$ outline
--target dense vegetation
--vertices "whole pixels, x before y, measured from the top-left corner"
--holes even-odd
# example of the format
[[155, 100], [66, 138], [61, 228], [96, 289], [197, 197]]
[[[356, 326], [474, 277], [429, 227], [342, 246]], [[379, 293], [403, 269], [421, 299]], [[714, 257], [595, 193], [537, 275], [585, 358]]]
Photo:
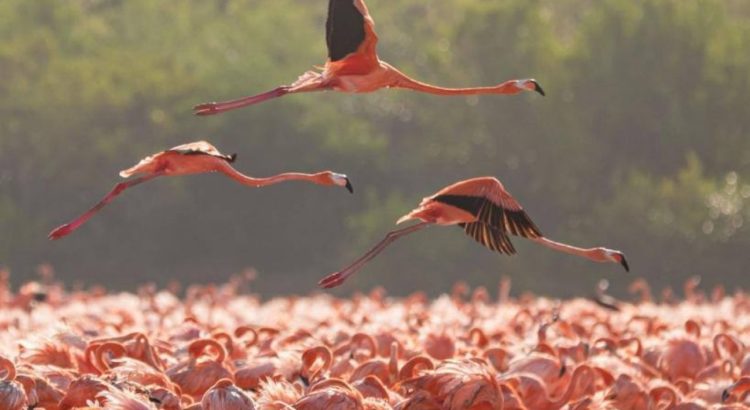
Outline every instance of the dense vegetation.
[[[342, 266], [391, 229], [396, 218], [416, 205], [421, 197], [459, 179], [486, 174], [499, 176], [549, 237], [586, 246], [599, 244], [626, 251], [635, 275], [646, 276], [655, 285], [675, 284], [692, 274], [701, 274], [708, 283], [740, 284], [747, 269], [750, 227], [750, 4], [740, 0], [535, 0], [367, 1], [380, 33], [380, 56], [413, 76], [442, 85], [489, 85], [514, 77], [536, 77], [549, 96], [441, 98], [398, 91], [352, 96], [337, 94], [298, 95], [212, 118], [194, 118], [189, 108], [195, 103], [256, 93], [290, 81], [325, 57], [323, 25], [326, 0], [216, 0], [212, 1], [92, 0], [5, 0], [0, 5], [0, 261], [18, 277], [29, 277], [38, 263], [51, 262], [65, 279], [125, 286], [145, 280], [207, 281], [253, 265], [261, 272], [258, 287], [266, 291], [307, 292], [319, 277]], [[455, 229], [435, 229], [405, 239], [349, 283], [347, 290], [383, 284], [397, 294], [416, 289], [445, 290], [459, 278], [475, 284], [495, 284], [499, 274], [511, 275], [517, 288], [562, 295], [587, 291], [602, 276], [617, 284], [629, 283], [616, 265], [596, 265], [515, 239], [519, 255], [511, 258], [489, 253]], [[251, 191], [215, 175], [156, 181], [129, 192], [73, 236], [58, 242], [47, 242], [46, 232], [90, 206], [116, 182], [118, 171], [163, 148], [205, 138], [225, 152], [239, 152], [238, 169], [259, 176], [290, 170], [311, 171], [328, 168], [351, 175], [357, 195], [298, 183]]]

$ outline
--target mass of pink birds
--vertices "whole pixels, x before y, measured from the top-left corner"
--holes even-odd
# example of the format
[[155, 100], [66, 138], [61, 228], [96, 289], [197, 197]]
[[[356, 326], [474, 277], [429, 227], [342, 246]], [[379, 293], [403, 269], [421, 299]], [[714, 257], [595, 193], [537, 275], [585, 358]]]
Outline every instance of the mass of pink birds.
[[655, 299], [645, 281], [636, 281], [627, 300], [609, 298], [601, 287], [592, 298], [557, 300], [526, 294], [512, 298], [509, 279], [500, 281], [497, 298], [489, 298], [489, 290], [457, 284], [451, 293], [430, 301], [421, 291], [402, 298], [391, 298], [381, 288], [343, 300], [324, 294], [301, 297], [278, 297], [267, 300], [237, 292], [248, 284], [242, 275], [223, 285], [189, 286], [183, 293], [175, 283], [169, 290], [146, 285], [134, 293], [111, 293], [103, 289], [67, 290], [50, 275], [11, 292], [4, 272], [0, 288], [0, 408], [6, 410], [48, 409], [209, 410], [294, 409], [382, 410], [389, 409], [542, 409], [750, 409], [750, 349], [747, 337], [750, 326], [750, 295], [741, 291], [727, 295], [720, 286], [706, 294], [693, 279], [685, 284], [685, 300], [675, 300], [667, 290]]
[[[102, 288], [66, 289], [49, 271], [38, 281], [28, 282], [13, 292], [6, 270], [0, 273], [0, 410], [78, 410], [95, 409], [132, 410], [382, 410], [434, 410], [735, 409], [748, 408], [750, 392], [750, 295], [738, 291], [728, 296], [721, 287], [707, 295], [698, 289], [699, 282], [691, 279], [685, 286], [685, 300], [676, 300], [669, 291], [657, 300], [645, 280], [634, 280], [629, 300], [610, 296], [604, 283], [585, 298], [558, 300], [527, 294], [511, 297], [509, 279], [501, 279], [495, 300], [487, 289], [455, 285], [452, 292], [431, 300], [422, 292], [391, 299], [382, 288], [341, 299], [324, 293], [264, 299], [238, 291], [250, 278], [241, 275], [222, 285], [171, 285], [167, 290], [145, 285], [135, 293], [114, 293]], [[623, 251], [602, 246], [582, 247], [549, 238], [521, 204], [532, 201], [514, 196], [497, 175], [449, 178], [410, 194], [423, 200], [404, 210], [397, 229], [383, 229], [384, 238], [347, 266], [322, 278], [317, 285], [326, 289], [340, 286], [396, 241], [429, 228], [452, 227], [486, 250], [509, 256], [517, 253], [514, 241], [529, 241], [551, 250], [602, 264], [600, 269], [631, 269]], [[512, 79], [490, 86], [453, 88], [431, 85], [412, 78], [378, 57], [375, 24], [364, 0], [329, 0], [325, 31], [328, 57], [323, 67], [303, 73], [297, 80], [245, 98], [195, 105], [194, 114], [202, 116], [218, 114], [286, 96], [319, 92], [369, 93], [384, 89], [401, 89], [439, 96], [545, 94], [539, 82], [532, 78]], [[203, 140], [170, 147], [154, 147], [154, 153], [119, 173], [122, 179], [96, 205], [49, 232], [49, 239], [67, 238], [127, 190], [156, 178], [216, 173], [251, 189], [294, 181], [353, 192], [350, 177], [321, 165], [316, 172], [289, 171], [266, 177], [247, 176], [236, 169], [237, 154], [225, 154]], [[278, 169], [294, 169], [294, 163], [283, 163]]]

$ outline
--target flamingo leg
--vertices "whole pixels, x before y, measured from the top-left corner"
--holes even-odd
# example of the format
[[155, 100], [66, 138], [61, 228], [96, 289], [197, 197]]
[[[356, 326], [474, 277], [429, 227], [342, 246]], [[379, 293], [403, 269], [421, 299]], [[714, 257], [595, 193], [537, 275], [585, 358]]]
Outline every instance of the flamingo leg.
[[56, 240], [68, 235], [77, 229], [102, 208], [127, 189], [134, 186], [162, 175], [164, 173], [159, 172], [150, 174], [117, 184], [103, 199], [88, 211], [69, 223], [62, 225], [51, 231], [48, 237], [51, 240]]
[[193, 109], [195, 115], [204, 116], [217, 114], [255, 104], [285, 95], [290, 92], [290, 87], [286, 86], [281, 86], [269, 91], [256, 95], [223, 102], [213, 102], [196, 105]]
[[384, 250], [390, 244], [401, 237], [412, 233], [429, 226], [430, 222], [422, 222], [415, 225], [389, 232], [381, 241], [361, 257], [345, 268], [337, 272], [328, 275], [317, 283], [323, 288], [331, 288], [339, 286], [349, 277], [357, 272], [368, 262]]

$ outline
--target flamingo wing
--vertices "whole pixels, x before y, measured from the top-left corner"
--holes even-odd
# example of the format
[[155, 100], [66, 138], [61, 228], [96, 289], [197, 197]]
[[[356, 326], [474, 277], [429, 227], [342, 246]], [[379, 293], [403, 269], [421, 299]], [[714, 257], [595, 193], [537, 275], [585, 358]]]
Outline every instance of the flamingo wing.
[[[226, 155], [220, 152], [211, 144], [205, 141], [196, 142], [180, 145], [167, 150], [166, 152], [175, 152], [184, 155], [208, 155], [223, 159], [231, 163], [236, 159], [236, 154]], [[153, 157], [148, 157], [144, 161], [151, 159]]]
[[378, 40], [374, 30], [374, 23], [363, 0], [329, 0], [328, 16], [326, 23], [326, 40], [328, 51], [329, 62], [333, 63], [353, 57], [360, 69], [371, 69], [377, 64], [376, 45]]
[[441, 190], [427, 199], [443, 203], [461, 209], [474, 215], [478, 221], [507, 233], [528, 238], [535, 238], [543, 235], [513, 196], [507, 192], [500, 181], [494, 177], [478, 177], [457, 182]]
[[503, 230], [495, 228], [482, 222], [474, 222], [472, 223], [463, 223], [458, 225], [464, 228], [465, 233], [481, 244], [491, 250], [510, 255], [517, 253], [508, 235]]
[[466, 211], [476, 216], [478, 221], [507, 233], [528, 238], [534, 238], [542, 236], [540, 231], [522, 208], [511, 198], [504, 198], [504, 204], [498, 204], [488, 198], [477, 196], [442, 194], [431, 198], [434, 200]]
[[540, 237], [541, 233], [518, 203], [509, 195], [503, 192], [499, 197], [500, 204], [484, 196], [479, 196], [456, 194], [440, 194], [431, 198], [432, 200], [467, 211], [477, 218], [475, 222], [458, 224], [464, 229], [465, 233], [486, 247], [494, 251], [511, 255], [516, 253], [515, 249], [510, 240], [508, 233], [518, 236], [530, 238]]

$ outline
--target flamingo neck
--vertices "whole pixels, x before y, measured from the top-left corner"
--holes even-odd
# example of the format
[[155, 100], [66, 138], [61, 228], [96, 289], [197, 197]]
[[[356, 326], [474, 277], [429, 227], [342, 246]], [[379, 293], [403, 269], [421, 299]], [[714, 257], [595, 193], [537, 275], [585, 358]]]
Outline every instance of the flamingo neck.
[[750, 377], [746, 376], [743, 376], [736, 382], [731, 386], [726, 389], [724, 395], [736, 395], [741, 396], [750, 390]]
[[[589, 367], [585, 365], [581, 365], [575, 369], [570, 381], [565, 392], [561, 396], [560, 398], [552, 401], [552, 408], [560, 408], [566, 404], [570, 399], [574, 392], [578, 389], [578, 385], [582, 380], [584, 376], [588, 375], [590, 381], [593, 376], [593, 371]], [[582, 386], [582, 388], [586, 388], [588, 386]]]
[[[320, 347], [313, 348], [304, 352], [302, 357], [303, 365], [301, 376], [307, 377], [307, 382], [310, 383], [317, 380], [320, 375], [327, 371], [329, 371], [332, 363], [332, 354], [329, 348], [324, 346], [318, 346]], [[313, 366], [318, 360], [319, 358], [324, 362], [313, 370]]]
[[661, 408], [673, 408], [676, 404], [678, 400], [677, 393], [670, 387], [664, 386], [660, 386], [655, 388], [650, 391], [649, 395], [654, 402], [658, 403], [662, 401], [662, 397], [666, 395], [668, 402], [667, 406]]
[[111, 358], [121, 358], [126, 356], [127, 352], [124, 346], [117, 342], [105, 342], [97, 348], [94, 354], [94, 366], [102, 375], [112, 369], [105, 356], [111, 355]]
[[388, 364], [388, 369], [391, 377], [396, 378], [398, 375], [398, 345], [395, 341], [391, 343], [390, 352], [390, 356]]
[[16, 376], [16, 369], [14, 363], [9, 360], [5, 358], [0, 356], [0, 370], [5, 370], [4, 380], [11, 381], [15, 380]]
[[403, 88], [431, 94], [448, 96], [463, 95], [496, 94], [518, 94], [521, 90], [515, 85], [515, 81], [507, 81], [495, 86], [479, 87], [457, 88], [451, 88], [431, 85], [412, 78], [402, 73], [390, 65], [386, 65], [387, 69], [391, 72], [394, 78], [391, 87], [398, 88]]
[[218, 170], [241, 184], [253, 187], [262, 187], [271, 185], [286, 181], [298, 180], [311, 182], [320, 185], [331, 185], [324, 173], [309, 174], [293, 172], [285, 173], [263, 178], [256, 178], [245, 175], [235, 169], [228, 164], [227, 164]]
[[554, 250], [586, 258], [587, 259], [598, 262], [605, 262], [607, 261], [599, 251], [595, 248], [582, 248], [550, 240], [544, 237], [530, 238], [534, 241]]
[[223, 345], [213, 339], [197, 339], [190, 344], [188, 348], [188, 352], [190, 356], [191, 360], [197, 361], [198, 358], [204, 354], [207, 348], [213, 348], [216, 352], [216, 356], [213, 360], [217, 363], [223, 363], [225, 359], [227, 354], [225, 349]]

